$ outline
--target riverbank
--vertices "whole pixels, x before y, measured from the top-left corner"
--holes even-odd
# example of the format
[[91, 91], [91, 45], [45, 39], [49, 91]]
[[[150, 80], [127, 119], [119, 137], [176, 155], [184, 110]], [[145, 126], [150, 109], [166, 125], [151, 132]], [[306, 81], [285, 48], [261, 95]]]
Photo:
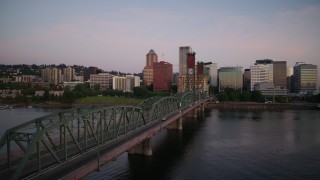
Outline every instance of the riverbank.
[[274, 110], [317, 110], [317, 104], [313, 103], [265, 103], [245, 102], [221, 102], [219, 103], [211, 102], [207, 104], [208, 109], [209, 108], [220, 109], [239, 109], [258, 110], [269, 110], [267, 109]]
[[[13, 108], [16, 107], [61, 107], [61, 108], [68, 107], [94, 106], [92, 105], [100, 106], [111, 106], [124, 105], [135, 106], [142, 102], [144, 99], [129, 98], [115, 97], [88, 97], [79, 99], [72, 103], [63, 103], [56, 101], [49, 101], [41, 103], [28, 103], [30, 104], [22, 103], [12, 105]], [[275, 110], [279, 109], [284, 110], [288, 109], [297, 110], [315, 110], [319, 109], [318, 104], [316, 103], [297, 102], [293, 103], [267, 103], [245, 102], [223, 102], [217, 103], [213, 102], [209, 102], [207, 105], [208, 108], [221, 109], [248, 109], [257, 110], [270, 109]]]

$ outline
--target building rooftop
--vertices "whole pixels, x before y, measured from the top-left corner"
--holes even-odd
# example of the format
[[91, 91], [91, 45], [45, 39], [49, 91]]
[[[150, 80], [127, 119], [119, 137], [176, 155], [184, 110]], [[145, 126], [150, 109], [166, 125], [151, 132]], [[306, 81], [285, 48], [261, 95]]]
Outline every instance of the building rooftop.
[[148, 54], [155, 54], [155, 51], [152, 49], [151, 49]]

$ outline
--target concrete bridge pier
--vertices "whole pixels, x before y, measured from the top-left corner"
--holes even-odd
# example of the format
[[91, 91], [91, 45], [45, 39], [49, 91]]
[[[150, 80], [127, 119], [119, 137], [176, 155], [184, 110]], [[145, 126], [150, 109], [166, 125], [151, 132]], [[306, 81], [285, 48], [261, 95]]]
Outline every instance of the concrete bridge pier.
[[165, 127], [168, 129], [173, 129], [182, 130], [182, 124], [183, 120], [181, 119], [184, 117], [181, 116], [180, 118], [170, 124]]
[[198, 116], [198, 110], [199, 109], [195, 108], [191, 110], [187, 113], [186, 117], [197, 118]]
[[136, 154], [150, 156], [152, 155], [152, 144], [151, 137], [149, 137], [147, 138], [134, 147], [129, 150], [128, 153], [129, 154]]
[[203, 104], [201, 104], [200, 108], [202, 117], [204, 117], [204, 113], [205, 105]]
[[193, 111], [193, 116], [191, 117], [197, 118], [198, 117], [198, 113], [199, 109], [198, 108], [194, 108]]
[[193, 110], [193, 117], [196, 118], [198, 117], [198, 110], [199, 109], [195, 108]]

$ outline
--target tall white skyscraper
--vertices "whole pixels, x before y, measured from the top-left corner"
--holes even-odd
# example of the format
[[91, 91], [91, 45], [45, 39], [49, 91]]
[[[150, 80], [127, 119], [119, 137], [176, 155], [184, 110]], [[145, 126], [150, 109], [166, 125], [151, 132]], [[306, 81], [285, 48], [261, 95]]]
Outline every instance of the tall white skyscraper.
[[215, 86], [219, 85], [217, 83], [217, 74], [218, 70], [217, 67], [217, 63], [213, 63], [209, 65], [206, 65], [206, 68], [208, 68], [209, 82], [209, 83], [211, 86]]
[[190, 46], [186, 46], [184, 47], [179, 47], [179, 74], [182, 75], [187, 74], [187, 54], [191, 52], [191, 48]]

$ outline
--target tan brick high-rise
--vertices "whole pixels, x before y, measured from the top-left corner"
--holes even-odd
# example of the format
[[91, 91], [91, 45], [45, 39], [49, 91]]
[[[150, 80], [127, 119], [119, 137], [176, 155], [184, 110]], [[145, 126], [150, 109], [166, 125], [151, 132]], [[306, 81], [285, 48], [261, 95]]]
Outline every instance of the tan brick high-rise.
[[149, 85], [153, 84], [153, 63], [158, 62], [158, 57], [154, 50], [152, 48], [146, 56], [146, 65], [143, 70], [143, 85], [147, 86], [151, 86]]

